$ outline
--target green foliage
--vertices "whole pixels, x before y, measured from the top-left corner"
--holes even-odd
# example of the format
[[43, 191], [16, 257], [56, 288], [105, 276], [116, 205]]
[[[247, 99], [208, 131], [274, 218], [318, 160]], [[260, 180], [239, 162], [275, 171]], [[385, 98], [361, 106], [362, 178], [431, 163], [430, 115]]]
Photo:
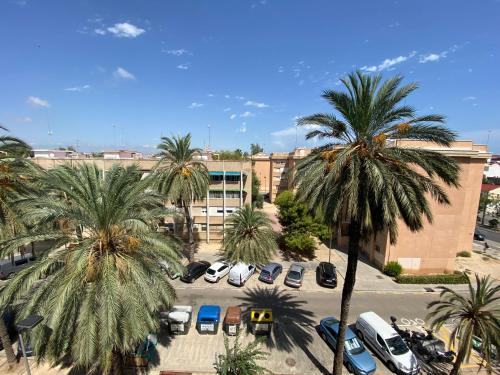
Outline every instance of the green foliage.
[[457, 257], [471, 257], [471, 252], [467, 251], [463, 250], [465, 251], [461, 251], [456, 254]]
[[425, 275], [401, 275], [396, 278], [396, 282], [402, 284], [466, 284], [469, 280], [468, 276], [464, 273], [460, 272], [460, 273], [447, 274]]
[[251, 152], [251, 155], [255, 155], [259, 153], [264, 151], [264, 150], [257, 142], [256, 144], [252, 143], [251, 142], [250, 148]]
[[216, 151], [215, 154], [219, 155], [214, 157], [218, 160], [243, 160], [247, 158], [248, 154], [239, 149], [237, 149], [233, 151], [229, 150], [224, 150]]
[[103, 152], [92, 152], [91, 154], [93, 158], [103, 158], [104, 154]]
[[286, 233], [283, 237], [283, 243], [286, 249], [289, 251], [303, 256], [310, 257], [314, 254], [314, 250], [316, 249], [316, 245], [314, 240], [309, 233], [305, 232], [295, 231], [291, 231]]
[[489, 225], [494, 228], [496, 228], [497, 227], [499, 223], [498, 219], [494, 218], [489, 220]]
[[31, 314], [44, 316], [44, 322], [32, 331], [31, 342], [39, 359], [48, 359], [54, 362], [66, 357], [75, 367], [106, 374], [128, 353], [151, 332], [158, 330], [158, 312], [172, 304], [175, 299], [175, 292], [158, 265], [163, 260], [173, 269], [181, 272], [179, 244], [175, 239], [156, 232], [155, 225], [159, 219], [169, 215], [162, 196], [151, 188], [151, 177], [141, 180], [142, 172], [135, 166], [130, 167], [112, 166], [104, 175], [96, 164], [84, 164], [73, 167], [64, 165], [42, 173], [40, 183], [44, 191], [43, 195], [33, 194], [26, 197], [17, 204], [24, 221], [31, 227], [30, 231], [0, 243], [0, 258], [32, 242], [47, 240], [52, 245], [46, 252], [39, 254], [36, 261], [21, 271], [0, 291], [0, 304], [16, 304], [19, 319]]
[[391, 277], [396, 277], [402, 274], [403, 268], [399, 262], [395, 261], [390, 261], [385, 265], [383, 269], [383, 273]]
[[264, 212], [255, 210], [255, 208], [249, 205], [245, 205], [226, 219], [226, 228], [224, 232], [224, 239], [222, 249], [226, 260], [233, 263], [241, 262], [258, 265], [268, 263], [271, 259], [277, 248], [276, 235], [271, 226], [272, 222]]
[[259, 192], [261, 184], [259, 179], [254, 171], [252, 171], [252, 203], [258, 208], [263, 208], [264, 196]]
[[476, 273], [475, 278], [475, 288], [472, 284], [471, 280], [467, 280], [469, 293], [463, 294], [445, 287], [440, 287], [441, 292], [439, 299], [428, 304], [429, 311], [426, 320], [431, 322], [431, 328], [438, 329], [451, 320], [455, 321], [450, 337], [450, 346], [454, 346], [458, 340], [457, 354], [454, 366], [450, 374], [458, 374], [463, 361], [468, 362], [472, 350], [474, 335], [482, 339], [481, 353], [486, 363], [486, 369], [491, 373], [491, 361], [494, 349], [498, 352], [500, 345], [500, 305], [498, 301], [500, 297], [500, 285], [488, 276], [479, 277]]
[[235, 338], [233, 346], [230, 346], [228, 337], [224, 335], [225, 354], [219, 355], [214, 365], [216, 371], [218, 375], [262, 375], [265, 373], [269, 373], [271, 372], [256, 363], [265, 359], [268, 357], [269, 353], [263, 351], [259, 348], [261, 340], [254, 340], [244, 347], [240, 344], [240, 335], [238, 334]]

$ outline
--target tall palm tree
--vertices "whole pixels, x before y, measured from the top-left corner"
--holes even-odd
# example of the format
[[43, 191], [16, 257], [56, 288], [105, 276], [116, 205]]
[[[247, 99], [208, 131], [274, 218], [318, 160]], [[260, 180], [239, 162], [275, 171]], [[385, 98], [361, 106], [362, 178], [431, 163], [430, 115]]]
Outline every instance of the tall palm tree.
[[150, 178], [141, 180], [141, 173], [136, 166], [126, 168], [115, 165], [103, 176], [96, 164], [84, 164], [76, 167], [61, 166], [46, 172], [41, 178], [46, 194], [29, 196], [17, 202], [25, 220], [34, 225], [30, 232], [0, 243], [0, 256], [32, 241], [49, 240], [53, 243], [47, 252], [40, 254], [34, 264], [20, 271], [0, 293], [0, 304], [13, 304], [17, 306], [20, 319], [30, 313], [44, 316], [44, 324], [34, 329], [31, 341], [39, 358], [48, 358], [55, 361], [66, 355], [70, 358], [74, 366], [106, 373], [122, 373], [124, 356], [150, 333], [158, 329], [157, 311], [172, 304], [176, 294], [157, 264], [164, 260], [175, 269], [180, 270], [180, 253], [178, 241], [156, 232], [154, 228], [156, 221], [168, 214], [160, 195], [152, 191]]
[[159, 191], [169, 199], [175, 202], [179, 208], [183, 209], [185, 217], [188, 234], [189, 248], [189, 257], [190, 261], [194, 261], [194, 244], [192, 210], [192, 203], [197, 200], [201, 200], [206, 196], [209, 183], [209, 177], [208, 170], [203, 162], [193, 158], [201, 153], [201, 149], [197, 148], [191, 148], [191, 136], [189, 133], [185, 136], [163, 137], [162, 142], [157, 147], [160, 151], [158, 154], [161, 158], [159, 166], [156, 172]]
[[247, 204], [226, 219], [226, 226], [222, 248], [226, 260], [233, 263], [242, 262], [250, 264], [264, 264], [270, 261], [278, 246], [276, 240], [276, 235], [271, 226], [272, 222], [264, 212], [255, 210], [255, 208]]
[[328, 141], [297, 165], [296, 181], [298, 197], [308, 203], [310, 208], [323, 216], [326, 223], [337, 225], [349, 222], [348, 262], [342, 296], [340, 327], [334, 362], [334, 374], [342, 374], [343, 346], [351, 296], [354, 288], [360, 242], [379, 232], [387, 230], [392, 244], [396, 242], [398, 230], [398, 219], [415, 232], [421, 229], [425, 218], [432, 223], [432, 214], [429, 207], [428, 196], [442, 204], [449, 204], [449, 199], [439, 182], [452, 186], [458, 186], [459, 167], [452, 159], [440, 153], [420, 148], [401, 147], [397, 140], [408, 139], [431, 142], [439, 146], [448, 147], [455, 139], [455, 133], [443, 126], [444, 118], [439, 115], [418, 116], [413, 108], [401, 102], [418, 87], [414, 82], [400, 87], [403, 77], [397, 76], [382, 82], [380, 75], [370, 76], [357, 71], [340, 80], [346, 91], [325, 90], [322, 96], [336, 109], [337, 114], [320, 113], [298, 119], [298, 124], [314, 127], [307, 135], [307, 139], [316, 138]]
[[[21, 232], [24, 228], [23, 223], [19, 221], [14, 208], [12, 205], [12, 201], [31, 190], [29, 182], [32, 176], [30, 175], [33, 170], [32, 165], [26, 158], [31, 151], [31, 147], [23, 141], [15, 137], [4, 135], [0, 135], [0, 241], [17, 232]], [[0, 339], [6, 353], [7, 360], [10, 365], [16, 363], [16, 358], [9, 335], [2, 316], [4, 309], [0, 307]], [[0, 130], [8, 131], [6, 128], [0, 125]]]
[[469, 295], [463, 295], [447, 287], [441, 287], [440, 299], [428, 304], [429, 313], [426, 320], [431, 320], [432, 329], [438, 329], [449, 320], [455, 320], [455, 325], [450, 336], [450, 344], [454, 345], [458, 338], [457, 357], [450, 375], [458, 375], [463, 361], [468, 361], [472, 350], [473, 336], [479, 336], [482, 341], [481, 351], [486, 363], [486, 367], [489, 373], [491, 372], [492, 347], [496, 348], [498, 354], [500, 347], [500, 284], [496, 283], [487, 276], [480, 277], [476, 274], [476, 284], [474, 289], [470, 279], [468, 280], [469, 288]]

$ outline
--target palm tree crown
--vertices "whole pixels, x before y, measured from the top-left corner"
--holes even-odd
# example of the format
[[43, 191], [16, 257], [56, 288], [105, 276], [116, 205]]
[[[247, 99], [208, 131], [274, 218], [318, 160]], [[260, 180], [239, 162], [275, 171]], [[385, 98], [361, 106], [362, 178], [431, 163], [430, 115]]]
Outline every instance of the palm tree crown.
[[429, 195], [443, 205], [449, 203], [448, 197], [439, 182], [457, 187], [459, 167], [453, 159], [437, 152], [420, 148], [401, 147], [401, 140], [406, 139], [428, 142], [447, 147], [455, 140], [455, 134], [442, 125], [444, 118], [439, 115], [418, 116], [413, 108], [400, 103], [418, 87], [414, 83], [401, 86], [402, 78], [398, 76], [381, 83], [381, 75], [371, 76], [356, 72], [341, 80], [345, 91], [324, 91], [323, 96], [339, 114], [319, 113], [299, 119], [298, 124], [315, 128], [307, 134], [307, 138], [317, 138], [328, 141], [298, 163], [295, 180], [298, 198], [307, 202], [311, 210], [322, 216], [326, 224], [337, 225], [349, 222], [349, 241], [348, 262], [342, 296], [341, 316], [335, 356], [334, 373], [338, 375], [342, 373], [343, 346], [351, 296], [354, 286], [360, 242], [381, 231], [388, 230], [391, 243], [396, 243], [398, 230], [397, 223], [400, 218], [413, 232], [423, 228], [423, 216], [431, 223], [432, 215], [427, 198]]
[[133, 350], [136, 344], [158, 328], [157, 311], [173, 302], [175, 293], [158, 266], [159, 261], [166, 261], [175, 269], [180, 269], [178, 246], [177, 242], [155, 231], [153, 227], [155, 221], [168, 214], [161, 197], [150, 190], [150, 179], [141, 180], [141, 174], [137, 167], [114, 166], [102, 176], [97, 166], [85, 164], [77, 167], [62, 166], [46, 172], [41, 179], [47, 193], [43, 196], [31, 196], [19, 201], [20, 208], [34, 228], [30, 233], [3, 242], [0, 246], [0, 256], [31, 241], [50, 240], [53, 246], [31, 266], [19, 272], [0, 294], [0, 303], [18, 303], [20, 317], [35, 313], [45, 317], [44, 325], [34, 330], [32, 339], [38, 356], [57, 360], [68, 354], [75, 366], [109, 373], [123, 362], [123, 355]]
[[430, 311], [427, 317], [433, 328], [439, 328], [449, 321], [454, 321], [455, 325], [450, 336], [450, 344], [454, 345], [458, 338], [458, 352], [454, 367], [451, 374], [458, 374], [462, 362], [469, 360], [472, 347], [473, 335], [482, 339], [482, 352], [489, 370], [491, 369], [492, 348], [500, 349], [500, 283], [495, 285], [488, 275], [480, 278], [476, 273], [476, 284], [474, 289], [469, 279], [469, 295], [463, 295], [447, 287], [441, 287], [440, 299], [429, 303], [428, 307]]
[[250, 264], [265, 264], [270, 261], [277, 248], [276, 235], [271, 226], [272, 222], [264, 212], [259, 211], [247, 204], [226, 219], [226, 227], [224, 235], [223, 250], [225, 259], [233, 263], [242, 262]]

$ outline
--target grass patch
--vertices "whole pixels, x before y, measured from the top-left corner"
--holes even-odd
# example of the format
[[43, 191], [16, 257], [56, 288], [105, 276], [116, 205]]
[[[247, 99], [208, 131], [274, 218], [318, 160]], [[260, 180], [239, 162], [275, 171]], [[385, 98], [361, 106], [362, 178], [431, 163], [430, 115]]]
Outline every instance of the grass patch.
[[401, 275], [396, 278], [396, 282], [402, 284], [466, 284], [468, 281], [468, 277], [465, 273], [461, 272], [450, 274], [424, 275]]
[[471, 253], [467, 251], [461, 251], [456, 254], [457, 257], [471, 257]]

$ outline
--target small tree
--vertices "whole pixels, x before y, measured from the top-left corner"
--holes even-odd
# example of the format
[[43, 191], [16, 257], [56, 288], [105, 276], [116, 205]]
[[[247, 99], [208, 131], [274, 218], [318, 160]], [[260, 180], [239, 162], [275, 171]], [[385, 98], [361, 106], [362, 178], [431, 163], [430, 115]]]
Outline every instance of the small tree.
[[254, 155], [264, 151], [264, 149], [257, 143], [255, 144], [253, 143], [250, 145], [251, 155]]
[[271, 373], [269, 370], [257, 364], [257, 361], [266, 359], [269, 354], [259, 349], [260, 340], [256, 340], [250, 343], [246, 347], [242, 347], [239, 341], [240, 336], [238, 334], [235, 339], [233, 346], [230, 346], [228, 337], [224, 336], [225, 353], [218, 356], [214, 365], [216, 371], [218, 375], [261, 375], [265, 373]]
[[497, 228], [499, 222], [498, 219], [494, 218], [490, 220], [489, 221], [489, 225], [494, 228]]
[[252, 173], [252, 202], [256, 208], [262, 208], [264, 199], [261, 193], [260, 192], [260, 188], [261, 184], [259, 179], [254, 171]]

